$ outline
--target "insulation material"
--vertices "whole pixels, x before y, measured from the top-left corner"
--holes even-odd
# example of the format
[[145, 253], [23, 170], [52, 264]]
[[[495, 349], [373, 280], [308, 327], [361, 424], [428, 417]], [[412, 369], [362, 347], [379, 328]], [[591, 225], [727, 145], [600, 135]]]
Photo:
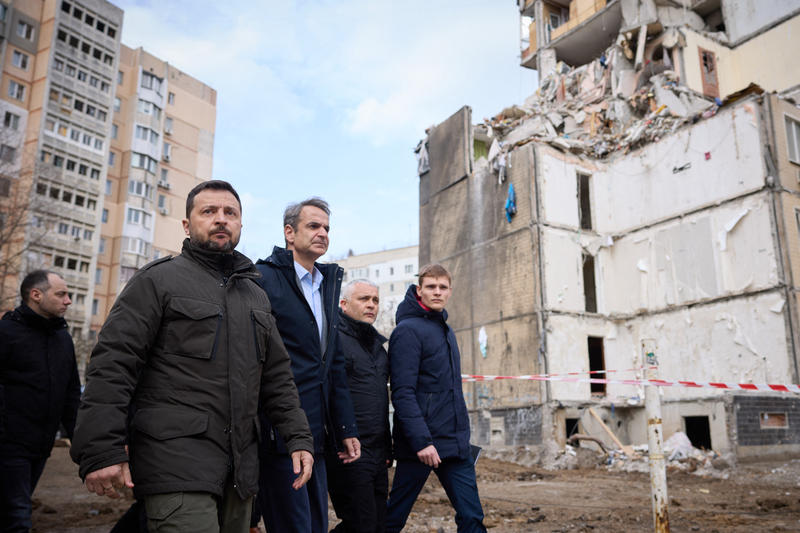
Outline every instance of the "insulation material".
[[[745, 290], [762, 290], [778, 283], [778, 268], [776, 255], [771, 239], [763, 237], [771, 234], [769, 201], [763, 195], [713, 209], [699, 212], [656, 227], [618, 238], [612, 248], [601, 248], [598, 254], [601, 276], [599, 286], [606, 302], [605, 312], [625, 314], [635, 309], [659, 310], [672, 305], [680, 305], [740, 293]], [[727, 237], [724, 251], [719, 247], [719, 236], [723, 232]]]
[[[608, 166], [593, 175], [596, 230], [601, 233], [621, 233], [637, 226], [721, 201], [762, 187], [766, 173], [763, 167], [764, 156], [758, 129], [753, 123], [753, 116], [736, 107], [719, 112], [716, 116], [679, 131], [658, 143], [647, 145], [637, 154], [611, 162]], [[682, 171], [674, 173], [672, 168], [685, 167]]]
[[571, 232], [550, 228], [546, 228], [542, 235], [542, 257], [544, 261], [544, 270], [545, 304], [548, 308], [568, 311], [583, 312], [585, 307], [583, 288], [581, 245], [574, 240]]
[[579, 214], [577, 188], [576, 166], [567, 162], [563, 158], [544, 152], [542, 158], [540, 180], [543, 219], [549, 222], [574, 227], [579, 227]]

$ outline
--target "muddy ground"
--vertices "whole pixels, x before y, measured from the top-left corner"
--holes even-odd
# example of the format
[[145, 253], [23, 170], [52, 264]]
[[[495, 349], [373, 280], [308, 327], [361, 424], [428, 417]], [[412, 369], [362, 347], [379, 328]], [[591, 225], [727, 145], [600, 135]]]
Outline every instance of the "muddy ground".
[[[490, 532], [652, 532], [649, 477], [646, 473], [609, 471], [603, 466], [587, 467], [571, 470], [547, 470], [540, 467], [528, 467], [481, 457], [477, 467], [479, 489]], [[745, 464], [700, 475], [691, 474], [671, 466], [668, 471], [669, 518], [672, 532], [759, 532], [800, 531], [800, 459]], [[35, 493], [34, 531], [58, 533], [105, 533], [129, 505], [131, 501], [112, 501], [89, 494], [78, 479], [76, 466], [70, 461], [66, 448], [55, 448]], [[456, 531], [451, 508], [439, 483], [432, 476], [412, 512], [406, 531], [432, 533]], [[331, 514], [331, 525], [336, 523], [335, 515]]]

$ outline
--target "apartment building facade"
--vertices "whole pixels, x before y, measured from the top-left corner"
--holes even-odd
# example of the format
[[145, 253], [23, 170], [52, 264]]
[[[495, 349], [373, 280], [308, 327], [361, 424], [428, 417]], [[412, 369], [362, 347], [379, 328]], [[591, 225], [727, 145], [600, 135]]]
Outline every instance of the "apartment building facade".
[[74, 335], [85, 333], [89, 325], [94, 288], [94, 272], [102, 206], [102, 184], [105, 180], [116, 72], [123, 13], [119, 8], [103, 0], [58, 1], [54, 0], [0, 1], [0, 51], [3, 66], [0, 84], [0, 112], [3, 116], [2, 191], [7, 193], [1, 200], [6, 220], [13, 228], [12, 234], [4, 235], [3, 262], [3, 308], [14, 307], [20, 275], [37, 268], [50, 268], [62, 274], [70, 289], [73, 303], [66, 316]]
[[[707, 382], [788, 384], [800, 382], [800, 328], [798, 318], [800, 207], [800, 79], [781, 49], [800, 19], [797, 3], [724, 2], [689, 2], [676, 13], [664, 2], [608, 2], [578, 3], [576, 23], [540, 42], [534, 52], [540, 68], [540, 95], [519, 110], [523, 118], [473, 126], [467, 106], [431, 130], [425, 142], [430, 159], [420, 175], [420, 262], [441, 261], [451, 268], [457, 283], [472, 287], [468, 293], [455, 292], [448, 308], [461, 347], [463, 371], [476, 374], [513, 375], [580, 373], [581, 377], [635, 378], [644, 364], [643, 343], [654, 345], [662, 379]], [[605, 431], [587, 412], [591, 406], [624, 443], [639, 444], [647, 441], [642, 387], [583, 381], [503, 381], [464, 384], [476, 441], [487, 446], [529, 445], [542, 452], [560, 448], [575, 431], [608, 440]], [[663, 434], [685, 431], [695, 445], [713, 449], [731, 458], [800, 452], [800, 403], [794, 396], [767, 392], [732, 393], [706, 388], [663, 388]], [[547, 4], [558, 4], [566, 18], [573, 3], [533, 1], [520, 6], [540, 10]], [[600, 23], [614, 31], [608, 36], [590, 29]], [[693, 110], [695, 95], [706, 95], [705, 105]], [[500, 149], [478, 149], [479, 142], [496, 142]], [[648, 141], [637, 140], [648, 127], [653, 129]], [[761, 66], [750, 60], [760, 46]]]
[[104, 203], [97, 265], [94, 271], [95, 292], [90, 329], [98, 332], [118, 294], [134, 273], [145, 264], [159, 257], [179, 254], [185, 237], [181, 221], [185, 216], [185, 200], [190, 190], [198, 183], [211, 178], [216, 110], [216, 91], [205, 84], [140, 48], [133, 50], [122, 44], [118, 71], [115, 78], [116, 96], [114, 101], [108, 174], [104, 183]]
[[417, 275], [419, 267], [417, 245], [369, 253], [349, 255], [343, 259], [335, 261], [344, 269], [343, 285], [357, 279], [366, 279], [378, 286], [381, 303], [378, 317], [375, 323], [375, 328], [388, 338], [396, 324], [395, 315], [397, 307], [402, 300], [409, 285], [417, 283]]

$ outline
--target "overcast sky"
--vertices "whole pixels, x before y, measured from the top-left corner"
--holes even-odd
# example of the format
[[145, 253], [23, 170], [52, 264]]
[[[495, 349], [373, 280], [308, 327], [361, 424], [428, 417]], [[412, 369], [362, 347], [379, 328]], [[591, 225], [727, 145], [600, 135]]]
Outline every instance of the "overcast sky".
[[329, 259], [345, 255], [349, 249], [359, 254], [418, 243], [418, 178], [413, 150], [428, 126], [441, 122], [464, 105], [472, 106], [474, 123], [528, 97], [536, 88], [535, 72], [519, 67], [519, 16], [515, 0], [160, 0], [110, 0], [125, 10], [122, 40], [128, 47], [144, 49], [209, 85], [218, 91], [213, 177], [233, 182], [243, 199], [244, 225], [240, 250], [254, 260], [269, 254], [274, 244], [282, 244], [282, 211], [289, 203], [316, 195], [328, 199], [332, 209]]

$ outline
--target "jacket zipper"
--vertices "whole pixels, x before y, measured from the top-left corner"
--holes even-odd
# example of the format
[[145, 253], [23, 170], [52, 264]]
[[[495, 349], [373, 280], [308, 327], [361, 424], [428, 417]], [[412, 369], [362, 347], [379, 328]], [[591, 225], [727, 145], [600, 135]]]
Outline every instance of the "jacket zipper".
[[256, 322], [254, 313], [251, 309], [251, 321], [253, 329], [254, 345], [255, 346], [256, 362], [260, 365], [260, 357], [258, 339], [258, 330], [256, 326]]

